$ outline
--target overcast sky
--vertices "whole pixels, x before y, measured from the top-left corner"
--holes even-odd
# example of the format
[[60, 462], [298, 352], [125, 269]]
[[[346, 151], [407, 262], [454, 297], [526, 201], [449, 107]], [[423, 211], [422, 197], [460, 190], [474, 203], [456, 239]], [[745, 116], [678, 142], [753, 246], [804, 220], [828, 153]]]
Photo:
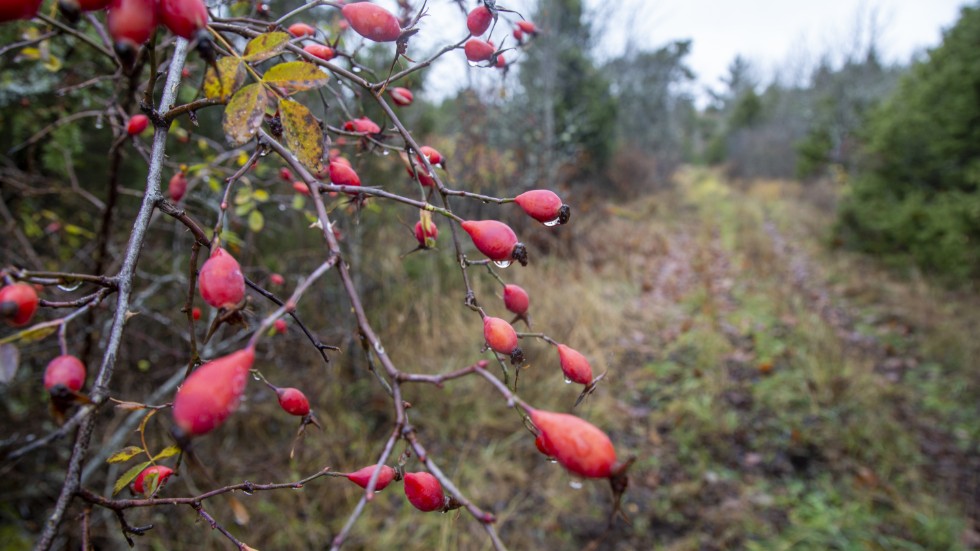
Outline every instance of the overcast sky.
[[[782, 78], [799, 78], [788, 73], [801, 68], [804, 75], [825, 54], [838, 57], [853, 49], [856, 35], [863, 34], [859, 39], [865, 46], [873, 27], [880, 54], [889, 63], [907, 62], [912, 54], [940, 43], [942, 30], [955, 23], [961, 6], [972, 3], [962, 0], [585, 0], [587, 5], [611, 14], [603, 32], [599, 55], [607, 59], [620, 54], [628, 41], [643, 49], [654, 49], [674, 40], [692, 39], [692, 51], [688, 58], [689, 66], [697, 73], [700, 90], [706, 86], [720, 87], [720, 78], [737, 53], [754, 63], [761, 83], [766, 83], [778, 72]], [[428, 51], [466, 35], [464, 16], [451, 0], [429, 0], [430, 17], [423, 20], [422, 31], [410, 46], [409, 55], [415, 50]], [[443, 97], [463, 85], [467, 68], [461, 52], [453, 52], [430, 70], [428, 95]], [[530, 17], [532, 0], [497, 0], [497, 5], [520, 10]], [[509, 31], [509, 25], [499, 25], [493, 37], [496, 43]], [[467, 9], [476, 7], [476, 0], [466, 0]]]

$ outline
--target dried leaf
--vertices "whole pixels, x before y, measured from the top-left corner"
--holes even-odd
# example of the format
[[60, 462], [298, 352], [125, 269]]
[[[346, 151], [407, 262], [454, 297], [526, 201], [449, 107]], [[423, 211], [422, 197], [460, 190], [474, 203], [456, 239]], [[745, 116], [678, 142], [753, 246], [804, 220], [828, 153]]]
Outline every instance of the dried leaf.
[[223, 127], [229, 141], [234, 145], [241, 145], [254, 138], [257, 131], [262, 123], [268, 101], [268, 94], [261, 84], [250, 84], [238, 91], [226, 107], [224, 116]]
[[143, 447], [133, 446], [129, 446], [113, 454], [106, 459], [106, 463], [118, 463], [127, 461], [144, 452]]
[[15, 376], [19, 366], [19, 350], [15, 345], [9, 344], [4, 344], [0, 346], [0, 383], [6, 384], [10, 382]]
[[204, 82], [204, 88], [205, 96], [209, 99], [219, 99], [223, 101], [228, 99], [243, 82], [245, 77], [245, 70], [244, 65], [241, 59], [229, 56], [221, 58], [217, 60], [217, 65], [220, 75], [216, 74], [213, 66], [207, 70]]
[[233, 497], [230, 497], [229, 503], [233, 512], [235, 523], [241, 526], [244, 526], [248, 524], [250, 520], [250, 515], [244, 505], [240, 501]]
[[32, 327], [1, 339], [0, 344], [6, 344], [20, 341], [25, 344], [41, 340], [57, 331], [57, 326], [43, 326], [41, 327]]
[[279, 106], [285, 144], [303, 165], [313, 173], [319, 172], [322, 168], [321, 160], [323, 156], [323, 135], [317, 120], [305, 106], [295, 101], [287, 99], [280, 101]]
[[291, 38], [290, 34], [283, 32], [271, 32], [256, 37], [247, 43], [244, 53], [244, 60], [251, 62], [261, 62], [277, 55], [283, 51]]
[[151, 464], [150, 460], [145, 462], [142, 462], [134, 466], [124, 473], [115, 483], [113, 489], [113, 495], [117, 494], [134, 480], [138, 474]]
[[270, 68], [263, 77], [263, 82], [276, 86], [288, 92], [304, 91], [324, 86], [329, 78], [329, 74], [323, 71], [316, 65], [303, 61], [294, 61], [279, 64]]

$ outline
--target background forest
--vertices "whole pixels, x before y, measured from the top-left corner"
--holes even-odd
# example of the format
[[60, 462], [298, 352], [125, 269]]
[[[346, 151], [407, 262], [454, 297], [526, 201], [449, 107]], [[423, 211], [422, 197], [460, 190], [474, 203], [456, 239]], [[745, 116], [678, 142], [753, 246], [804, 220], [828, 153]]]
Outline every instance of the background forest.
[[[689, 40], [600, 58], [594, 44], [609, 22], [578, 0], [538, 0], [523, 14], [542, 30], [525, 48], [506, 52], [508, 70], [470, 68], [459, 91], [447, 96], [421, 71], [398, 83], [415, 91], [415, 102], [397, 112], [414, 136], [443, 153], [450, 187], [507, 198], [540, 186], [556, 191], [573, 210], [570, 224], [545, 230], [517, 210], [479, 202], [456, 204], [463, 219], [499, 218], [512, 226], [534, 255], [535, 270], [500, 270], [530, 293], [532, 327], [576, 346], [606, 378], [574, 411], [607, 431], [623, 456], [636, 456], [620, 517], [608, 527], [613, 501], [606, 483], [581, 483], [534, 451], [533, 440], [480, 379], [411, 388], [414, 423], [467, 497], [497, 514], [499, 535], [513, 549], [980, 549], [980, 341], [980, 27], [980, 5], [967, 6], [936, 47], [901, 65], [882, 62], [869, 21], [857, 22], [863, 38], [807, 67], [762, 78], [752, 59], [734, 57], [724, 80], [702, 99], [688, 64]], [[109, 126], [127, 114], [107, 110], [105, 96], [139, 83], [120, 80], [76, 41], [59, 37], [19, 47], [51, 29], [38, 20], [0, 26], [0, 267], [101, 274], [117, 269], [146, 180], [149, 140], [138, 137], [117, 157]], [[172, 495], [193, 495], [208, 485], [298, 480], [328, 465], [343, 472], [366, 464], [390, 432], [390, 404], [382, 396], [341, 288], [315, 287], [298, 311], [323, 342], [338, 347], [327, 364], [296, 326], [267, 339], [256, 360], [264, 376], [304, 388], [323, 428], [309, 427], [290, 458], [296, 419], [277, 414], [274, 394], [253, 389], [222, 435], [197, 447], [203, 463], [169, 483]], [[361, 209], [339, 205], [336, 229], [367, 314], [394, 361], [421, 373], [441, 373], [474, 363], [484, 342], [464, 303], [447, 223], [436, 251], [413, 252], [415, 211], [372, 200]], [[70, 448], [68, 438], [19, 454], [32, 441], [56, 430], [39, 377], [57, 338], [17, 342], [20, 363], [3, 358], [0, 391], [0, 549], [32, 548], [64, 479]], [[136, 277], [133, 312], [111, 396], [167, 403], [187, 362], [186, 270], [193, 237], [174, 219], [154, 218]], [[284, 164], [270, 154], [235, 192], [222, 240], [256, 283], [282, 273], [293, 287], [322, 262], [311, 204], [277, 176]], [[235, 536], [257, 549], [325, 549], [363, 492], [329, 477], [296, 492], [225, 496], [209, 509]], [[465, 514], [421, 515], [391, 491], [378, 494], [350, 535], [352, 549], [489, 549], [485, 531]], [[212, 225], [224, 186], [204, 165], [244, 163], [249, 155], [225, 143], [219, 106], [177, 119], [170, 130], [164, 180], [185, 164], [192, 187], [181, 207]], [[133, 510], [129, 523], [155, 527], [135, 542], [139, 549], [224, 549], [230, 544], [187, 510], [174, 507]], [[85, 486], [107, 494], [126, 466], [105, 463], [106, 455], [138, 441], [138, 416], [106, 407], [97, 415], [101, 431], [81, 478]], [[568, 409], [579, 389], [537, 384], [561, 381], [550, 345], [528, 342], [520, 396], [543, 407]], [[69, 346], [88, 362], [96, 362], [109, 325], [108, 308], [95, 308], [69, 336]], [[113, 514], [76, 505], [66, 518], [91, 517], [91, 540], [95, 549], [129, 548]], [[407, 178], [401, 162], [367, 162], [350, 149], [364, 184], [396, 187]], [[385, 113], [359, 95], [315, 98], [317, 116], [337, 118], [333, 101], [379, 121]], [[201, 351], [213, 358], [239, 348], [248, 336], [226, 326]], [[366, 70], [383, 75], [392, 61], [390, 49], [373, 46], [357, 52]], [[197, 98], [205, 64], [192, 55], [179, 101]], [[60, 302], [93, 291], [89, 282], [47, 287], [41, 297]], [[150, 448], [169, 444], [163, 413], [149, 422]], [[307, 13], [307, 23], [339, 33], [336, 11]], [[117, 217], [108, 216], [106, 174], [118, 173]], [[480, 275], [472, 283], [478, 296], [500, 296], [497, 280]], [[53, 548], [80, 549], [79, 531], [65, 528]], [[272, 0], [269, 12], [286, 14], [297, 2]], [[252, 328], [267, 313], [265, 304], [246, 314]], [[460, 1], [459, 19], [476, 4]]]

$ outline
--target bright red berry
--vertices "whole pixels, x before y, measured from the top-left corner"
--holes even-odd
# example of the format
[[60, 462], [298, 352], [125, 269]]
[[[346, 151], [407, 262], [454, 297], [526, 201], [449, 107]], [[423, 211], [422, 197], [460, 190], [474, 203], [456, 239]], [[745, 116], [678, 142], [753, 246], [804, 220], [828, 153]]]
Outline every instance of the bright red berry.
[[406, 496], [411, 504], [416, 508], [424, 512], [430, 512], [443, 509], [446, 505], [446, 499], [440, 483], [432, 474], [424, 472], [406, 473], [404, 477], [404, 487]]
[[282, 334], [286, 333], [287, 329], [287, 325], [286, 321], [281, 319], [275, 320], [273, 325], [274, 329], [277, 334]]
[[4, 0], [0, 5], [0, 22], [11, 21], [21, 19], [29, 19], [35, 16], [43, 0]]
[[534, 23], [525, 20], [521, 20], [516, 23], [517, 27], [522, 31], [527, 34], [537, 34], [538, 30]]
[[413, 179], [417, 177], [420, 184], [425, 187], [434, 187], [436, 184], [435, 180], [432, 175], [428, 172], [424, 166], [416, 165], [414, 171], [412, 167], [406, 166], [406, 171]]
[[490, 42], [475, 38], [471, 38], [464, 44], [464, 52], [468, 61], [475, 63], [490, 60], [496, 50], [495, 46]]
[[7, 324], [15, 327], [26, 325], [30, 321], [37, 309], [39, 302], [39, 298], [34, 286], [24, 283], [16, 283], [0, 288], [0, 313]]
[[507, 284], [504, 288], [503, 296], [505, 307], [512, 313], [522, 316], [526, 313], [529, 307], [529, 297], [526, 291], [520, 286], [512, 284]]
[[66, 389], [72, 392], [76, 392], [80, 390], [84, 384], [86, 377], [86, 367], [77, 357], [70, 355], [61, 355], [50, 361], [46, 368], [44, 376], [44, 388], [50, 392], [54, 392], [55, 387], [62, 386]]
[[147, 127], [149, 123], [149, 119], [146, 115], [140, 114], [135, 114], [129, 120], [127, 126], [127, 133], [130, 135], [136, 135], [142, 133]]
[[189, 376], [178, 390], [173, 402], [173, 417], [178, 428], [184, 437], [202, 435], [218, 427], [237, 409], [248, 379], [248, 375], [254, 361], [254, 349], [250, 347], [209, 362], [200, 367]]
[[[366, 489], [371, 476], [372, 476], [377, 465], [371, 465], [354, 472], [348, 474], [347, 478], [359, 486]], [[394, 469], [386, 465], [382, 465], [375, 487], [375, 491], [381, 491], [386, 487], [394, 480], [396, 473]]]
[[518, 338], [516, 332], [508, 322], [500, 318], [488, 316], [484, 318], [484, 335], [487, 346], [496, 352], [510, 356], [515, 363], [523, 360], [523, 354], [518, 344]]
[[381, 127], [367, 117], [360, 117], [362, 118], [346, 121], [343, 127], [344, 130], [354, 132], [372, 134], [376, 134], [381, 132]]
[[185, 173], [181, 171], [174, 174], [170, 180], [168, 186], [168, 192], [170, 197], [173, 202], [179, 202], [181, 198], [185, 195], [187, 189], [188, 183]]
[[517, 196], [514, 201], [531, 217], [548, 226], [552, 226], [566, 223], [570, 216], [570, 208], [563, 204], [559, 196], [552, 191], [539, 189], [528, 191]]
[[495, 65], [496, 68], [502, 69], [507, 67], [507, 64], [506, 59], [503, 54], [499, 54], [497, 57]]
[[276, 390], [279, 403], [283, 410], [292, 415], [297, 416], [305, 416], [310, 413], [310, 407], [308, 399], [303, 392], [295, 388], [290, 387], [288, 388], [281, 388]]
[[603, 431], [584, 420], [573, 415], [529, 409], [532, 422], [540, 431], [544, 453], [552, 456], [569, 471], [580, 476], [591, 478], [606, 478], [611, 476], [616, 460], [615, 450], [609, 438]]
[[334, 161], [329, 164], [329, 175], [331, 183], [335, 185], [354, 186], [360, 186], [361, 182], [359, 177], [355, 171], [349, 166], [339, 162]]
[[160, 22], [173, 33], [186, 39], [190, 39], [208, 24], [208, 12], [203, 0], [158, 0]]
[[192, 317], [195, 321], [200, 319], [202, 314], [200, 308], [196, 307], [192, 307]]
[[236, 306], [242, 301], [245, 295], [245, 284], [243, 275], [239, 264], [231, 254], [219, 247], [215, 249], [211, 256], [200, 269], [198, 285], [202, 298], [210, 305], [217, 308], [227, 308]]
[[104, 9], [109, 5], [111, 0], [77, 0], [79, 7], [84, 11], [94, 11]]
[[425, 228], [422, 221], [416, 222], [414, 229], [415, 236], [420, 246], [424, 248], [430, 248], [434, 245], [438, 235], [438, 229], [435, 224], [435, 223], [430, 220], [428, 224], [428, 228]]
[[284, 181], [288, 182], [293, 180], [293, 176], [291, 171], [287, 168], [284, 167], [279, 169], [279, 177]]
[[296, 181], [292, 183], [293, 189], [297, 192], [303, 195], [307, 196], [311, 195], [309, 187], [305, 182], [300, 181]]
[[157, 24], [158, 13], [156, 0], [112, 0], [107, 17], [107, 24], [109, 32], [115, 42], [118, 50], [127, 52], [127, 55], [133, 55], [138, 47], [149, 39]]
[[481, 4], [470, 12], [467, 17], [467, 27], [470, 33], [474, 36], [481, 36], [488, 30], [493, 20], [493, 15], [489, 8]]
[[414, 99], [413, 93], [408, 88], [400, 87], [396, 87], [389, 90], [389, 94], [396, 105], [403, 106], [411, 105]]
[[561, 368], [566, 380], [580, 384], [589, 384], [592, 380], [592, 368], [585, 356], [564, 344], [558, 344], [557, 347], [560, 359]]
[[[445, 159], [438, 150], [426, 145], [420, 147], [420, 154], [426, 157], [433, 166], [439, 166], [444, 168]], [[421, 158], [419, 162], [421, 163]]]
[[134, 494], [149, 495], [154, 493], [166, 483], [168, 478], [174, 473], [173, 469], [160, 465], [154, 465], [148, 467], [139, 473], [132, 483], [131, 489]]
[[316, 29], [308, 24], [302, 23], [296, 23], [289, 26], [287, 29], [290, 34], [295, 37], [307, 36], [311, 36], [316, 33]]
[[524, 34], [522, 30], [519, 28], [515, 28], [512, 33], [513, 37], [515, 38], [518, 43], [522, 42]]
[[518, 242], [516, 234], [509, 226], [501, 222], [493, 220], [484, 220], [482, 221], [465, 221], [460, 225], [470, 236], [477, 249], [492, 260], [502, 263], [508, 263], [512, 260], [517, 260], [523, 265], [527, 265], [527, 257], [524, 245]]
[[336, 54], [335, 50], [328, 46], [320, 44], [309, 44], [303, 47], [306, 52], [315, 57], [323, 60], [328, 61], [334, 58]]
[[285, 283], [285, 278], [281, 274], [277, 273], [272, 273], [269, 277], [271, 285], [280, 286]]
[[345, 5], [341, 11], [355, 32], [367, 39], [378, 42], [394, 42], [401, 36], [401, 30], [397, 17], [382, 7], [368, 2], [361, 2]]
[[543, 435], [539, 434], [535, 440], [535, 445], [539, 452], [549, 457], [553, 457], [553, 455], [545, 446]]

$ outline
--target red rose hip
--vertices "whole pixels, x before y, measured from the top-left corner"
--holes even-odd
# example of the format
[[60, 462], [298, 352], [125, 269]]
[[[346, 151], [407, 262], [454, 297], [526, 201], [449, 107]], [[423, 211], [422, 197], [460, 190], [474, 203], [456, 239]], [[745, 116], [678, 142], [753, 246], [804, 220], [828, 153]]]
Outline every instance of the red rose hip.
[[288, 413], [295, 416], [304, 416], [310, 413], [310, 407], [308, 399], [303, 392], [295, 388], [290, 387], [288, 388], [280, 388], [276, 390], [278, 401], [282, 409]]
[[248, 379], [248, 375], [254, 361], [254, 348], [246, 348], [204, 364], [191, 374], [179, 388], [173, 402], [173, 416], [178, 430], [178, 440], [193, 436], [203, 435], [218, 427], [237, 409]]
[[326, 61], [333, 59], [336, 55], [334, 49], [321, 44], [308, 44], [302, 49], [313, 56]]
[[558, 344], [557, 347], [559, 355], [561, 368], [567, 382], [568, 381], [586, 385], [592, 381], [592, 368], [585, 356], [568, 346], [563, 344]]
[[440, 483], [432, 474], [424, 472], [406, 473], [404, 479], [404, 487], [406, 496], [411, 504], [416, 508], [424, 512], [429, 512], [441, 510], [446, 506], [446, 499]]
[[142, 114], [132, 115], [127, 124], [127, 133], [130, 135], [136, 135], [142, 133], [147, 127], [149, 123], [149, 118], [145, 115]]
[[77, 357], [70, 355], [63, 355], [57, 357], [50, 361], [46, 368], [44, 376], [44, 383], [45, 389], [52, 393], [56, 392], [56, 387], [62, 386], [69, 391], [76, 392], [80, 390], [84, 384], [86, 376], [86, 367]]
[[155, 0], [113, 0], [110, 5], [107, 20], [107, 25], [109, 33], [115, 41], [117, 50], [130, 56], [135, 54], [135, 49], [148, 40], [157, 25], [157, 16], [158, 12]]
[[[361, 487], [366, 489], [371, 477], [375, 471], [376, 465], [370, 465], [359, 470], [348, 474], [347, 479]], [[394, 469], [386, 465], [382, 465], [374, 490], [381, 491], [386, 487], [394, 480], [396, 473]]]
[[501, 222], [493, 220], [485, 220], [481, 221], [465, 221], [461, 223], [462, 228], [469, 234], [474, 244], [479, 251], [495, 262], [509, 264], [511, 260], [517, 260], [523, 265], [527, 265], [527, 255], [523, 244], [518, 242], [516, 234], [509, 226]]
[[512, 284], [507, 284], [504, 288], [503, 297], [505, 306], [507, 310], [519, 316], [526, 314], [529, 307], [529, 297], [526, 291], [520, 286]]
[[413, 104], [414, 96], [410, 89], [402, 87], [395, 87], [390, 90], [389, 94], [396, 105], [403, 106], [407, 106]]
[[468, 60], [473, 63], [476, 63], [492, 59], [496, 49], [494, 45], [490, 42], [475, 38], [467, 40], [464, 46], [464, 52]]
[[467, 27], [470, 33], [474, 36], [481, 36], [488, 30], [493, 20], [493, 15], [489, 8], [484, 5], [480, 5], [472, 10], [467, 17]]
[[131, 485], [131, 489], [135, 494], [148, 495], [153, 493], [165, 484], [174, 471], [168, 467], [160, 465], [154, 465], [148, 467], [139, 473]]
[[170, 197], [173, 202], [179, 202], [181, 198], [185, 195], [187, 189], [188, 183], [185, 173], [181, 171], [174, 174], [170, 180], [168, 186], [168, 192]]
[[208, 17], [208, 12], [203, 0], [159, 0], [158, 6], [161, 23], [176, 35], [186, 39], [190, 39], [207, 25]]
[[26, 325], [30, 321], [37, 309], [39, 300], [36, 290], [33, 286], [25, 283], [14, 283], [0, 289], [0, 313], [7, 324], [15, 327]]
[[484, 318], [484, 335], [487, 346], [496, 352], [510, 356], [512, 363], [518, 363], [523, 361], [523, 353], [518, 344], [518, 338], [516, 332], [508, 322], [500, 318], [488, 316]]
[[531, 190], [517, 196], [514, 201], [531, 217], [547, 226], [552, 226], [566, 223], [570, 217], [570, 208], [563, 204], [559, 196], [548, 190]]
[[198, 285], [200, 293], [205, 302], [216, 308], [229, 308], [238, 305], [243, 299], [245, 295], [245, 282], [239, 263], [225, 249], [218, 247], [200, 269]]
[[396, 16], [380, 6], [367, 2], [361, 2], [345, 5], [341, 11], [355, 32], [367, 39], [378, 42], [392, 42], [397, 40], [402, 32]]
[[286, 29], [292, 36], [296, 37], [307, 36], [311, 36], [316, 33], [316, 29], [308, 24], [302, 23], [296, 23], [290, 26]]
[[584, 420], [573, 415], [530, 409], [529, 413], [532, 421], [539, 430], [542, 441], [540, 448], [546, 453], [552, 456], [571, 473], [588, 478], [607, 478], [613, 476], [613, 471], [616, 464], [616, 455], [615, 450], [609, 438], [603, 431]]

